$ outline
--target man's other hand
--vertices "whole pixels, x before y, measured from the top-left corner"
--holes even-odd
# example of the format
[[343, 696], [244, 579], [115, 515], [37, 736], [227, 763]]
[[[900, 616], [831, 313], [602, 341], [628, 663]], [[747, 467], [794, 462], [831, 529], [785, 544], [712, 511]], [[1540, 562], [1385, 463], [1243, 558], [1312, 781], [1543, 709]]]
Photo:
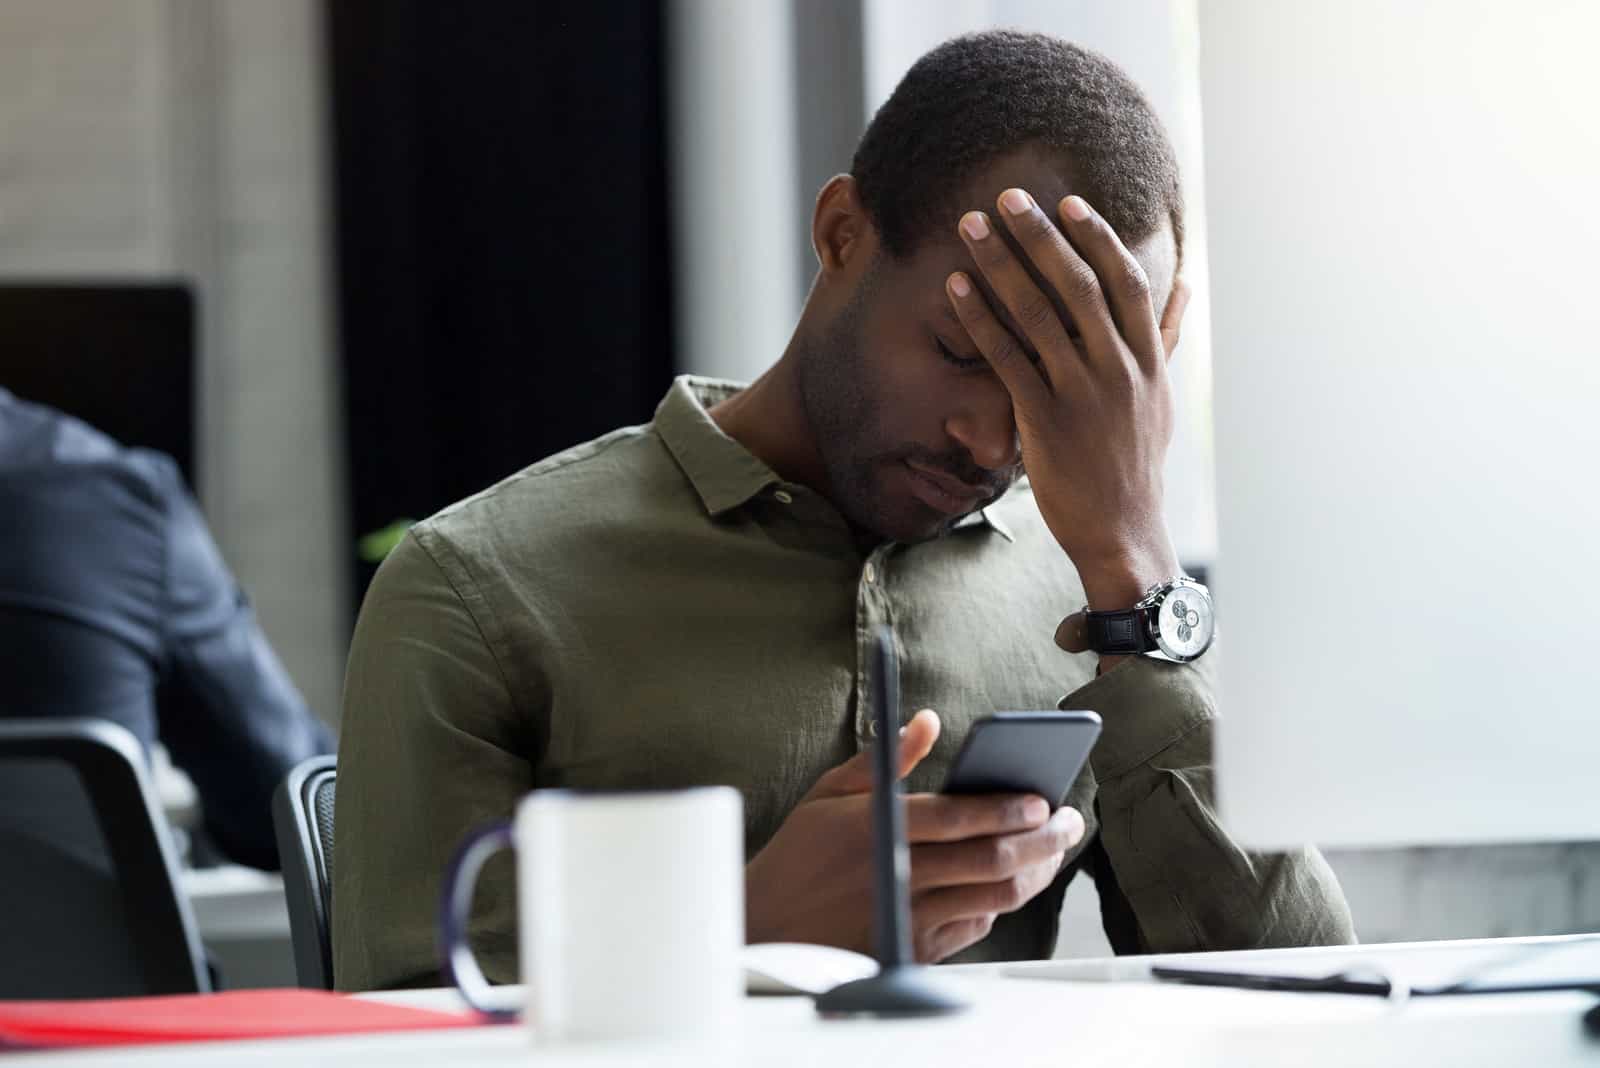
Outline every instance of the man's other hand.
[[[911, 856], [912, 947], [918, 961], [937, 962], [986, 937], [997, 916], [1018, 909], [1047, 887], [1060, 870], [1065, 854], [1082, 840], [1085, 825], [1079, 812], [1065, 807], [1050, 815], [1048, 802], [1034, 795], [957, 796], [918, 794], [905, 797], [905, 821]], [[871, 803], [871, 751], [865, 751], [825, 773], [746, 868], [747, 941], [790, 941], [833, 945], [869, 954], [873, 953], [873, 869]], [[930, 710], [923, 710], [901, 730], [899, 777], [904, 778], [931, 750], [939, 734], [939, 718]]]

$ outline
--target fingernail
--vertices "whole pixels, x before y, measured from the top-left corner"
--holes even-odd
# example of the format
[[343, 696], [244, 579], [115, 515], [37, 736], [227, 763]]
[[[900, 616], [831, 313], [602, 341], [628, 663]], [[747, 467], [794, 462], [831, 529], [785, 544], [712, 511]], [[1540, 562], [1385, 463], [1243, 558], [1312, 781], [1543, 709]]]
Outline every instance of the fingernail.
[[964, 298], [970, 294], [970, 285], [964, 274], [957, 272], [950, 277], [949, 282], [950, 289], [957, 297]]
[[989, 228], [987, 220], [981, 212], [970, 212], [962, 218], [960, 226], [970, 240], [981, 240], [987, 237], [989, 233]]
[[903, 726], [899, 728], [899, 734], [902, 738], [906, 733], [908, 726]]
[[1025, 213], [1031, 208], [1033, 202], [1030, 196], [1022, 190], [1013, 188], [1005, 191], [1000, 198], [1001, 205], [1011, 214], [1018, 215]]
[[1034, 797], [1028, 800], [1024, 806], [1024, 815], [1026, 820], [1031, 823], [1044, 822], [1049, 816], [1049, 805], [1041, 798]]
[[1075, 221], [1083, 221], [1089, 217], [1090, 209], [1086, 202], [1080, 196], [1072, 195], [1064, 199], [1063, 206], [1063, 211], [1071, 219]]

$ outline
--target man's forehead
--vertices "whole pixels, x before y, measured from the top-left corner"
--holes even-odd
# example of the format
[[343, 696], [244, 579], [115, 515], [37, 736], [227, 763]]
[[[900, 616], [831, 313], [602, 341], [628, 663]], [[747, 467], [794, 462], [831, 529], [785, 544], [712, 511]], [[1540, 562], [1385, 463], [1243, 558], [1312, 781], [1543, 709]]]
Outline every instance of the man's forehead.
[[[1026, 340], [1024, 335], [989, 282], [977, 268], [965, 246], [957, 241], [930, 243], [924, 252], [938, 263], [926, 273], [938, 276], [936, 289], [940, 318], [959, 327], [959, 321], [943, 292], [943, 280], [956, 270], [964, 271], [971, 277], [1003, 325], [1021, 340]], [[1161, 229], [1129, 248], [1129, 252], [1144, 270], [1149, 281], [1154, 312], [1158, 320], [1171, 293], [1176, 271], [1176, 250], [1170, 227], [1163, 225]], [[1013, 253], [1028, 264], [1027, 257], [1011, 238], [994, 210], [988, 210], [998, 232], [1002, 233]], [[1041, 273], [1029, 263], [1030, 272], [1036, 284], [1042, 281]], [[1062, 304], [1058, 296], [1049, 294], [1058, 307]]]
[[[957, 269], [968, 273], [1010, 330], [1016, 327], [957, 235], [957, 220], [968, 210], [981, 210], [991, 217], [994, 227], [1038, 282], [1041, 276], [1011, 236], [1008, 228], [1000, 217], [995, 203], [1001, 192], [1012, 187], [1025, 189], [1058, 228], [1062, 226], [1057, 209], [1062, 199], [1075, 191], [1094, 205], [1095, 197], [1086, 191], [1069, 159], [1037, 145], [1028, 145], [995, 160], [972, 177], [960, 193], [943, 233], [925, 244], [923, 253], [936, 262], [928, 273], [938, 275], [938, 294], [947, 307], [949, 301], [943, 297], [943, 279]], [[1177, 265], [1175, 240], [1169, 223], [1165, 219], [1155, 232], [1127, 247], [1145, 271], [1158, 318], [1171, 292]]]

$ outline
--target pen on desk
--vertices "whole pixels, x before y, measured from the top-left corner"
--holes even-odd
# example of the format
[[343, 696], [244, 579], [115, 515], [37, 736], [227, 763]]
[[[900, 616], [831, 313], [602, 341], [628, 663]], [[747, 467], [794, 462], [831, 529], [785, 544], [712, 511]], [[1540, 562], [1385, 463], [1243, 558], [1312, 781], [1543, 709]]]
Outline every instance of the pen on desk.
[[1151, 968], [1153, 978], [1161, 981], [1191, 985], [1269, 991], [1313, 993], [1335, 993], [1369, 995], [1403, 1000], [1410, 992], [1387, 976], [1373, 972], [1354, 974], [1342, 972], [1323, 976], [1280, 975], [1161, 966]]

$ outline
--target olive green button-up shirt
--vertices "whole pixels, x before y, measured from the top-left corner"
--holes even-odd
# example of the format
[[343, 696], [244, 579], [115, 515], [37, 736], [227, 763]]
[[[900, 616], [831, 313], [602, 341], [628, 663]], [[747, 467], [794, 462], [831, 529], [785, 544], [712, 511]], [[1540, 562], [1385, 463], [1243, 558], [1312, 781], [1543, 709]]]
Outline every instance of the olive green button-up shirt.
[[[435, 927], [442, 874], [457, 843], [476, 825], [508, 817], [519, 797], [538, 787], [620, 790], [731, 783], [744, 797], [746, 855], [759, 850], [820, 775], [870, 744], [869, 638], [878, 624], [891, 626], [899, 643], [903, 709], [936, 708], [944, 725], [936, 748], [907, 780], [910, 791], [936, 791], [971, 722], [994, 711], [1063, 707], [1098, 711], [1105, 731], [1066, 801], [1084, 814], [1089, 833], [1053, 884], [959, 959], [1031, 959], [1051, 954], [1065, 885], [1080, 870], [1094, 877], [1107, 933], [1118, 952], [1158, 952], [1352, 942], [1352, 921], [1334, 876], [1315, 850], [1267, 855], [1244, 852], [1220, 825], [1213, 805], [1211, 656], [1188, 666], [1132, 657], [1097, 679], [1094, 654], [1067, 655], [1052, 643], [1057, 622], [1085, 601], [1074, 567], [1043, 524], [1026, 481], [942, 538], [914, 545], [885, 543], [863, 556], [842, 516], [814, 490], [785, 481], [717, 427], [705, 410], [738, 387], [689, 377], [677, 379], [649, 424], [622, 429], [544, 460], [417, 525], [379, 570], [362, 608], [349, 659], [339, 758], [332, 928], [336, 983], [345, 990], [436, 983], [439, 969]], [[472, 938], [491, 980], [516, 979], [514, 868], [504, 856], [486, 867], [475, 903]]]

